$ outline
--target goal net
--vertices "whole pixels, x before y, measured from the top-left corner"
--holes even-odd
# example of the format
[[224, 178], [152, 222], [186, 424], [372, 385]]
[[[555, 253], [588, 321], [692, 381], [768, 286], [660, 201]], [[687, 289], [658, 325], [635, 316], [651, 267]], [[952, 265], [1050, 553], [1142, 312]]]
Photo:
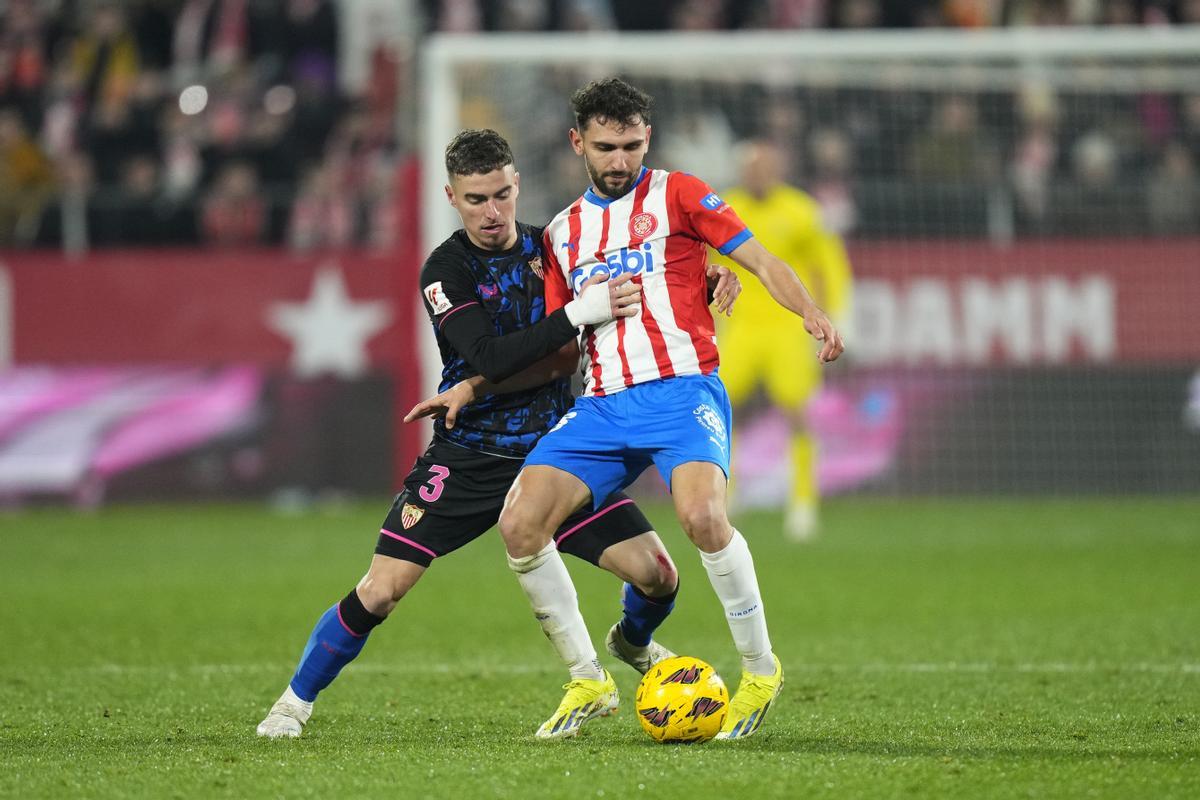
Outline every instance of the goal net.
[[[693, 172], [721, 191], [740, 183], [738, 154], [747, 140], [768, 141], [782, 156], [780, 177], [809, 194], [820, 208], [823, 228], [843, 240], [854, 277], [845, 361], [826, 369], [823, 386], [802, 410], [773, 407], [768, 393], [750, 400], [737, 416], [736, 467], [746, 501], [771, 502], [786, 492], [789, 419], [804, 418], [820, 441], [819, 479], [824, 491], [939, 493], [1195, 491], [1200, 484], [1200, 30], [1099, 30], [803, 34], [441, 37], [431, 41], [423, 65], [424, 245], [428, 249], [455, 228], [458, 221], [442, 195], [444, 145], [462, 127], [493, 127], [512, 142], [521, 179], [520, 217], [541, 224], [580, 195], [587, 177], [567, 141], [570, 93], [591, 79], [618, 74], [654, 96], [653, 135], [647, 165]], [[795, 369], [784, 357], [773, 369]]]

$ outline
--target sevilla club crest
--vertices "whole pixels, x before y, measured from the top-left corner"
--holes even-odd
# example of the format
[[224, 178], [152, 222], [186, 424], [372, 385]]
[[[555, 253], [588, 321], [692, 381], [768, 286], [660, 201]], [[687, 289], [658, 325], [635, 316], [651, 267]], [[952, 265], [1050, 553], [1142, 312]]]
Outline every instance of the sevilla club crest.
[[402, 509], [401, 522], [404, 529], [409, 529], [415, 525], [424, 515], [425, 509], [406, 502]]
[[535, 256], [528, 260], [529, 267], [539, 279], [544, 279], [542, 260], [540, 256]]
[[643, 212], [635, 215], [630, 219], [629, 230], [632, 237], [640, 239], [644, 239], [653, 233], [657, 228], [657, 218], [651, 213], [647, 212]]

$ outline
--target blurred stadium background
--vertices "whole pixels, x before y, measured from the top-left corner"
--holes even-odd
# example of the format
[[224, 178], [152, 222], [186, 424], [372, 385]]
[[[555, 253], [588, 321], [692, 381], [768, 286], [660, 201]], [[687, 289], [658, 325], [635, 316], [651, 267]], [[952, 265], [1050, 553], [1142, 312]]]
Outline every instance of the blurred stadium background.
[[[522, 176], [521, 219], [541, 223], [582, 191], [584, 175], [566, 142], [569, 91], [591, 78], [619, 72], [656, 96], [651, 166], [691, 170], [719, 188], [736, 181], [732, 151], [746, 137], [768, 138], [788, 155], [785, 178], [818, 200], [827, 226], [845, 240], [855, 280], [848, 349], [807, 411], [821, 444], [820, 487], [834, 502], [829, 530], [800, 557], [777, 536], [788, 471], [783, 416], [766, 407], [738, 431], [737, 468], [754, 543], [782, 654], [801, 671], [777, 720], [787, 749], [842, 758], [833, 744], [873, 732], [859, 753], [885, 773], [897, 757], [929, 762], [871, 796], [906, 792], [907, 780], [959, 797], [949, 759], [992, 759], [975, 788], [1007, 786], [1004, 769], [1050, 795], [1083, 795], [1099, 769], [1109, 796], [1196, 796], [1196, 578], [1200, 457], [1200, 2], [1191, 0], [50, 0], [0, 1], [0, 508], [7, 641], [36, 642], [1, 656], [0, 729], [19, 761], [0, 788], [24, 796], [115, 791], [122, 755], [134, 745], [184, 772], [145, 770], [130, 794], [158, 794], [180, 784], [203, 794], [240, 794], [224, 777], [253, 765], [266, 793], [289, 793], [270, 752], [235, 753], [286, 676], [312, 619], [362, 568], [385, 502], [426, 441], [428, 428], [398, 423], [436, 373], [415, 281], [424, 253], [455, 226], [442, 194], [441, 147], [460, 126], [493, 126], [512, 141]], [[439, 574], [404, 625], [440, 665], [484, 660], [466, 645], [513, 630], [465, 689], [443, 680], [444, 706], [427, 701], [461, 743], [479, 735], [452, 693], [480, 701], [537, 643], [493, 542]], [[329, 705], [330, 732], [350, 736], [339, 763], [370, 770], [396, 743], [372, 738], [349, 709], [375, 708], [401, 741], [422, 741], [407, 707], [378, 709], [388, 669], [445, 676], [412, 655], [404, 634], [373, 644], [376, 659]], [[671, 633], [686, 647], [724, 647], [724, 630], [688, 554], [678, 552], [685, 583], [698, 591]], [[124, 737], [72, 715], [99, 703], [141, 710]], [[514, 740], [539, 706], [530, 688], [488, 733]], [[96, 785], [69, 778], [75, 751], [40, 749], [66, 731], [95, 762]], [[611, 600], [609, 582], [576, 572], [583, 596]], [[296, 759], [312, 790], [348, 787]], [[480, 616], [460, 594], [464, 574], [480, 603], [508, 612]], [[544, 652], [533, 666], [543, 690], [559, 678]], [[948, 751], [941, 701], [967, 745]], [[702, 797], [680, 761], [656, 766]], [[1012, 708], [1012, 718], [973, 717], [976, 702]], [[412, 785], [445, 790], [431, 760]], [[651, 502], [652, 515], [681, 547], [668, 510]], [[162, 739], [183, 715], [203, 731]], [[517, 791], [501, 781], [466, 796]], [[1047, 779], [1038, 769], [1057, 758], [1064, 771]], [[560, 753], [547, 762], [592, 774]], [[841, 796], [818, 776], [813, 795]], [[1169, 771], [1184, 739], [1185, 771]], [[437, 768], [463, 759], [452, 744]], [[496, 781], [520, 779], [510, 764]]]
[[[408, 466], [426, 431], [396, 424], [396, 414], [431, 385], [432, 359], [412, 286], [422, 256], [455, 222], [441, 195], [440, 147], [459, 126], [494, 126], [513, 141], [524, 178], [522, 218], [542, 222], [579, 193], [582, 175], [564, 140], [572, 86], [620, 70], [657, 97], [653, 165], [696, 171], [718, 188], [735, 182], [734, 145], [749, 135], [776, 141], [790, 157], [785, 177], [817, 198], [829, 228], [846, 239], [856, 280], [851, 352], [809, 410], [822, 441], [821, 481], [827, 493], [1188, 492], [1200, 489], [1200, 176], [1200, 38], [1197, 2], [920, 2], [787, 0], [632, 3], [585, 0], [426, 3], [387, 1], [14, 2], [5, 3], [0, 62], [0, 496], [7, 502], [254, 496], [301, 503], [315, 495], [385, 493]], [[771, 414], [741, 432], [750, 502], [777, 500], [781, 459]]]

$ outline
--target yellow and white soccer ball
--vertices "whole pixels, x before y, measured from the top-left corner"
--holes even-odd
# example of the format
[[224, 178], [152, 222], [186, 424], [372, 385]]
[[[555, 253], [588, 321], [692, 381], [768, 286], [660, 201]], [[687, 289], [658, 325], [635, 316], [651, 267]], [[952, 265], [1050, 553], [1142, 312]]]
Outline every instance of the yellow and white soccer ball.
[[725, 683], [711, 665], [699, 659], [688, 656], [677, 656], [658, 663], [644, 675], [637, 689], [635, 705], [639, 721], [647, 733], [654, 739], [662, 743], [699, 743], [713, 738], [720, 729], [728, 712], [729, 696]]

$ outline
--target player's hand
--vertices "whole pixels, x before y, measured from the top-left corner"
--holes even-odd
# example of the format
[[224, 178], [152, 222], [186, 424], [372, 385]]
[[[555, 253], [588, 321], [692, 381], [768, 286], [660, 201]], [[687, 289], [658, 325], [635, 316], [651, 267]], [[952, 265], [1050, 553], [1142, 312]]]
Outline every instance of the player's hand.
[[474, 388], [467, 382], [463, 381], [453, 386], [449, 389], [433, 397], [422, 401], [415, 405], [404, 417], [404, 422], [411, 422], [417, 419], [431, 416], [444, 417], [444, 424], [447, 429], [452, 429], [455, 425], [458, 412], [464, 407], [475, 400]]
[[594, 276], [584, 283], [577, 298], [566, 304], [565, 308], [568, 318], [573, 325], [599, 325], [619, 317], [632, 317], [638, 313], [641, 301], [641, 287], [640, 282], [633, 281], [631, 274], [625, 273], [610, 279], [606, 273]]
[[843, 339], [826, 314], [814, 305], [811, 310], [804, 315], [804, 327], [808, 333], [822, 344], [817, 357], [824, 363], [828, 363], [837, 359], [845, 349]]
[[709, 265], [707, 275], [717, 313], [731, 316], [734, 303], [742, 291], [742, 285], [739, 278], [735, 272], [726, 267], [718, 265]]
[[623, 273], [614, 278], [602, 282], [607, 282], [612, 318], [625, 317], [632, 317], [638, 315], [642, 299], [642, 288], [640, 280], [635, 280], [634, 276], [628, 273]]

